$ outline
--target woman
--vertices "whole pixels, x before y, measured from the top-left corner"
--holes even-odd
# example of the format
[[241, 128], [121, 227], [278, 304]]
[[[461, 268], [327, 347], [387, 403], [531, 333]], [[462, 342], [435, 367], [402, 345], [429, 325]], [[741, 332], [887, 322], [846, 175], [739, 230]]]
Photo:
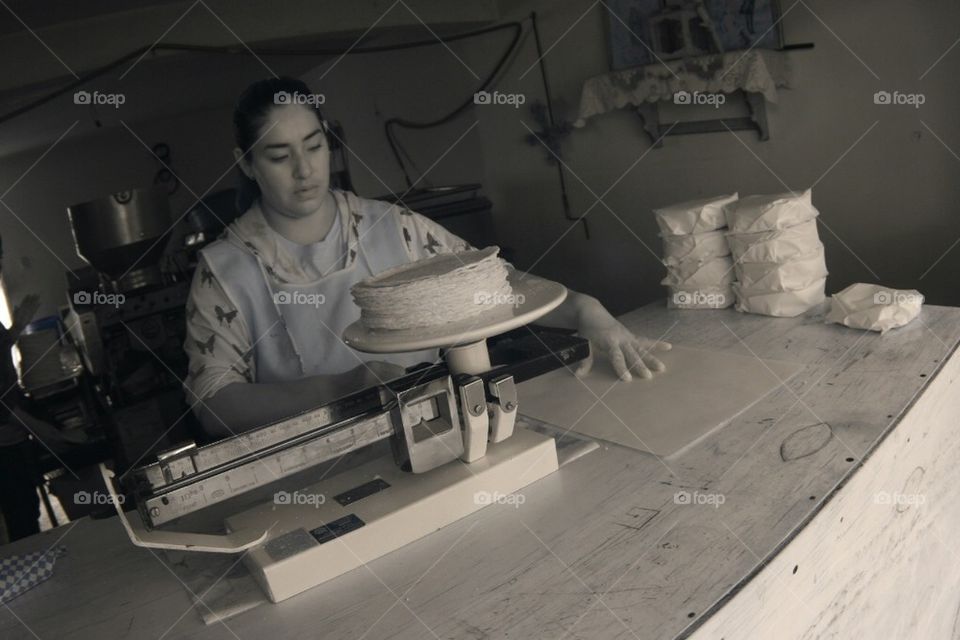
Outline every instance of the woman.
[[[220, 438], [305, 410], [346, 390], [392, 377], [402, 367], [437, 360], [437, 350], [379, 356], [381, 363], [344, 345], [340, 336], [345, 328], [360, 317], [349, 291], [352, 285], [380, 271], [439, 253], [466, 250], [470, 245], [428, 219], [404, 208], [329, 188], [330, 153], [325, 122], [317, 108], [289, 97], [313, 95], [303, 82], [288, 77], [255, 82], [241, 96], [234, 111], [235, 155], [243, 175], [238, 204], [247, 212], [229, 226], [223, 237], [202, 250], [187, 306], [187, 350], [191, 362], [186, 387], [206, 431]], [[571, 291], [562, 305], [537, 322], [549, 326], [575, 328], [612, 361], [619, 376], [629, 381], [631, 370], [645, 378], [665, 367], [646, 351], [671, 348], [669, 344], [635, 337], [593, 298]]]

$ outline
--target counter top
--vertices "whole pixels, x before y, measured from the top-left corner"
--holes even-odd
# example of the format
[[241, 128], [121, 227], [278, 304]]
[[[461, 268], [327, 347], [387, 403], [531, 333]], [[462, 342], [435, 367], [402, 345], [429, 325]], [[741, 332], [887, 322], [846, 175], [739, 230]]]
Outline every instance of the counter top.
[[[0, 610], [0, 636], [7, 638], [307, 638], [559, 638], [580, 639], [685, 637], [714, 615], [830, 503], [927, 390], [960, 342], [960, 309], [926, 306], [916, 321], [885, 336], [823, 323], [822, 313], [784, 320], [725, 311], [676, 311], [655, 304], [627, 313], [620, 320], [639, 334], [689, 346], [805, 364], [805, 369], [718, 431], [669, 461], [607, 443], [524, 490], [524, 503], [493, 505], [366, 566], [277, 605], [263, 605], [219, 624], [203, 625], [175, 571], [158, 554], [131, 546], [116, 518], [72, 523], [2, 549], [13, 553], [64, 544], [69, 552], [58, 560], [54, 578]], [[675, 499], [679, 491], [723, 498], [694, 505]]]

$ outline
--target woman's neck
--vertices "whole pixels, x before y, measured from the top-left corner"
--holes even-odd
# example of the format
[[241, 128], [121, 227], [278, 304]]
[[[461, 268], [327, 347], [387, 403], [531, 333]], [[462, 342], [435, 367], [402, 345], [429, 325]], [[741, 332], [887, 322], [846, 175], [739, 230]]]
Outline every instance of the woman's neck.
[[285, 215], [275, 210], [267, 203], [261, 200], [260, 205], [265, 218], [272, 229], [288, 240], [303, 245], [313, 244], [324, 240], [332, 227], [337, 213], [337, 204], [331, 191], [327, 191], [320, 207], [313, 213], [307, 216], [299, 218]]

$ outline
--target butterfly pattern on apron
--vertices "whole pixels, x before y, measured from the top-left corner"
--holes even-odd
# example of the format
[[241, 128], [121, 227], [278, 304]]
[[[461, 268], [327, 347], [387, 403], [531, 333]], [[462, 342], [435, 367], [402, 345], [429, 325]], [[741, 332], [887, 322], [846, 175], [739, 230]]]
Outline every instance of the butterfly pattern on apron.
[[[217, 319], [226, 319], [230, 313], [239, 312], [249, 330], [252, 347], [248, 353], [236, 353], [243, 360], [253, 359], [257, 382], [276, 382], [293, 380], [312, 375], [344, 373], [370, 360], [382, 360], [407, 367], [424, 362], [436, 362], [440, 357], [437, 349], [395, 354], [368, 354], [355, 351], [343, 343], [341, 336], [344, 329], [360, 318], [360, 310], [353, 301], [350, 290], [353, 285], [377, 273], [410, 261], [405, 238], [390, 206], [378, 201], [365, 200], [344, 192], [333, 191], [341, 216], [341, 223], [348, 225], [345, 266], [313, 281], [304, 283], [282, 283], [247, 242], [243, 246], [227, 241], [216, 242], [203, 249], [203, 256], [211, 272], [237, 309], [217, 311]], [[213, 349], [213, 345], [204, 344], [200, 349]]]

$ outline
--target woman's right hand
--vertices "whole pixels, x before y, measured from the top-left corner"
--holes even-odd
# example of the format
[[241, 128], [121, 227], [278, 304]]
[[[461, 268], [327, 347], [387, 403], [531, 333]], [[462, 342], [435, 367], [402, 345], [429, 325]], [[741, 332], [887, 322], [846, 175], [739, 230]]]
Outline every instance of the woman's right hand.
[[285, 419], [370, 387], [383, 384], [405, 373], [404, 368], [387, 362], [372, 361], [361, 364], [345, 373], [312, 376], [293, 381], [269, 383], [232, 383], [222, 388], [200, 405], [199, 416], [205, 431], [214, 438], [227, 437], [263, 425]]

